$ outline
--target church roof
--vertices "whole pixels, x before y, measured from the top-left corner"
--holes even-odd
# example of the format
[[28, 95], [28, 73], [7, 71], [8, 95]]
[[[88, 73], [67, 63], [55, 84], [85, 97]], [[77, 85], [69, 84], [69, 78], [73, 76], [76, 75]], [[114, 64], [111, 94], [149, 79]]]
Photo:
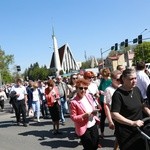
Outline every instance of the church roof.
[[[62, 62], [64, 55], [66, 44], [64, 45], [58, 49], [59, 57], [61, 66], [62, 64]], [[54, 56], [54, 52], [53, 52], [51, 61], [50, 66], [50, 68], [54, 68], [55, 67]]]

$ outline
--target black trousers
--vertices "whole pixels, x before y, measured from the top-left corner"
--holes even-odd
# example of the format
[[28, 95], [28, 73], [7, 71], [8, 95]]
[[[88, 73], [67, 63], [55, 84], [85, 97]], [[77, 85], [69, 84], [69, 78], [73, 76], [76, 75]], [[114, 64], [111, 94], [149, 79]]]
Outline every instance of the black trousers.
[[41, 109], [41, 111], [43, 118], [48, 116], [49, 115], [48, 108], [46, 105], [47, 104], [46, 100], [42, 100]]
[[1, 100], [0, 103], [1, 109], [4, 109], [4, 100]]
[[88, 127], [86, 131], [81, 137], [80, 135], [81, 142], [84, 148], [84, 150], [97, 150], [99, 141], [99, 137], [97, 125], [95, 124], [93, 127], [89, 128]]
[[106, 116], [104, 108], [104, 103], [102, 102], [100, 102], [102, 108], [100, 120], [100, 127], [101, 133], [104, 133], [105, 124]]
[[20, 117], [22, 113], [22, 115], [23, 123], [27, 123], [26, 118], [26, 109], [25, 100], [24, 99], [22, 100], [17, 100], [12, 103], [14, 104], [12, 104], [15, 111], [16, 119], [17, 122], [21, 122], [21, 118]]

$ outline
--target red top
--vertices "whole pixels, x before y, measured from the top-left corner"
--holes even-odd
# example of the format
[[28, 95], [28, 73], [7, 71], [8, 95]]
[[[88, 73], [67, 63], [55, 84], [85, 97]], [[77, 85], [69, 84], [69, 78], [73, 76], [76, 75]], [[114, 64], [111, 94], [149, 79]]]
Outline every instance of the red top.
[[48, 86], [45, 90], [45, 94], [47, 102], [48, 107], [52, 107], [56, 101], [60, 102], [58, 101], [60, 97], [59, 94], [58, 90], [56, 86], [55, 85], [51, 91]]

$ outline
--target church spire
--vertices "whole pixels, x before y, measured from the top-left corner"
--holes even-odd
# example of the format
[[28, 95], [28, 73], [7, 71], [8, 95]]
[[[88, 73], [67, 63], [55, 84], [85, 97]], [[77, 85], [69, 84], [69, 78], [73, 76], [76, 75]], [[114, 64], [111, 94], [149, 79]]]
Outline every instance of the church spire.
[[54, 34], [54, 27], [52, 25], [52, 39], [55, 35]]
[[58, 50], [58, 46], [56, 38], [54, 34], [54, 29], [52, 26], [52, 36], [53, 42], [54, 56], [54, 61], [56, 73], [56, 76], [59, 75], [61, 68], [60, 59]]

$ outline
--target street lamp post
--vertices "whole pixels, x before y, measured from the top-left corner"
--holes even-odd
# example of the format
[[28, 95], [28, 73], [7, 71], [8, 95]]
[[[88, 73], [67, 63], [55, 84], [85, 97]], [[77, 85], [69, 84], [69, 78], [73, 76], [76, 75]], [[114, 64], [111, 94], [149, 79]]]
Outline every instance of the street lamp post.
[[104, 68], [104, 63], [103, 56], [102, 47], [100, 50], [102, 63], [102, 68]]
[[[143, 47], [142, 45], [142, 49], [143, 61], [145, 59], [144, 50], [143, 51]], [[147, 28], [146, 28], [140, 33], [141, 37], [142, 35], [146, 30], [147, 32]]]
[[142, 35], [145, 31], [149, 30], [147, 28], [145, 29], [140, 33]]

